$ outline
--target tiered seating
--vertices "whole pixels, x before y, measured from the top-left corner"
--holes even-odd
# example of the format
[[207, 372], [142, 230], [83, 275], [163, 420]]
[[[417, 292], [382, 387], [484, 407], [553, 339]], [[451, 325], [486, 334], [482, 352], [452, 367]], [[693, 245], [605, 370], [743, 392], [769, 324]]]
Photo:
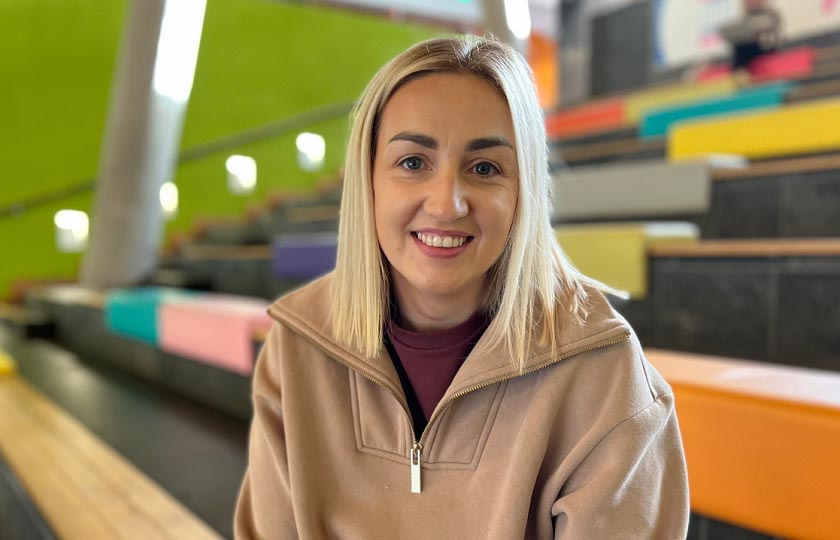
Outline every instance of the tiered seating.
[[676, 123], [698, 118], [706, 118], [735, 113], [764, 109], [774, 109], [780, 107], [784, 102], [786, 96], [794, 87], [789, 83], [777, 83], [769, 85], [755, 87], [722, 97], [697, 101], [691, 103], [660, 109], [654, 109], [645, 114], [640, 124], [639, 133], [642, 138], [661, 137], [667, 135], [670, 127]]
[[211, 220], [205, 219], [197, 223], [194, 229], [194, 242], [203, 244], [220, 245], [268, 244], [276, 234], [291, 233], [325, 232], [337, 230], [337, 225], [340, 196], [340, 190], [330, 186], [317, 195], [274, 197], [265, 209], [252, 209], [244, 219], [231, 218]]
[[[824, 81], [832, 69], [815, 61], [807, 80], [784, 82], [672, 105], [640, 115], [639, 138], [628, 138], [626, 122], [619, 130], [559, 142], [563, 160], [588, 166], [555, 170], [555, 218], [559, 221], [591, 222], [579, 227], [618, 231], [664, 219], [695, 223], [703, 239], [639, 247], [639, 241], [590, 239], [580, 233], [574, 240], [560, 239], [573, 262], [590, 275], [631, 293], [631, 299], [613, 301], [638, 333], [648, 357], [674, 388], [689, 469], [693, 516], [689, 538], [835, 538], [840, 528], [833, 497], [840, 485], [835, 459], [840, 432], [840, 340], [840, 230], [836, 216], [840, 201], [840, 141], [838, 135], [840, 83]], [[707, 200], [701, 201], [700, 159], [723, 153], [759, 161], [742, 168], [710, 168], [705, 176]], [[631, 162], [656, 151], [693, 167], [679, 171], [673, 162]], [[628, 246], [644, 260], [613, 257]], [[596, 223], [616, 219], [631, 219], [633, 224]], [[740, 358], [706, 358], [689, 352]]]
[[672, 129], [668, 145], [668, 157], [673, 160], [681, 160], [704, 156], [713, 153], [728, 153], [741, 155], [752, 159], [840, 150], [840, 131], [830, 126], [840, 125], [840, 99], [827, 99], [808, 103], [789, 106], [775, 111], [741, 115], [720, 119], [677, 125]]
[[648, 89], [604, 99], [560, 110], [547, 117], [546, 124], [548, 135], [553, 138], [564, 138], [602, 131], [620, 129], [637, 124], [644, 115], [649, 110], [704, 97], [726, 95], [733, 93], [738, 88], [733, 79], [727, 79], [704, 84], [695, 84], [681, 83], [664, 85], [658, 88]]
[[[329, 270], [334, 264], [334, 248], [341, 188], [332, 183], [320, 189], [318, 195], [288, 197], [276, 195], [264, 211], [251, 210], [248, 220], [235, 222], [231, 225], [218, 224], [212, 228], [203, 223], [198, 234], [188, 239], [182, 239], [170, 248], [155, 279], [163, 283], [175, 283], [225, 293], [272, 299], [309, 278]], [[290, 250], [295, 251], [291, 259], [285, 253]], [[334, 246], [323, 246], [325, 242]]]
[[[752, 82], [759, 82], [789, 78], [796, 78], [807, 77], [813, 73], [818, 52], [812, 47], [805, 46], [763, 55], [755, 59], [748, 67]], [[727, 64], [714, 64], [700, 71], [697, 75], [697, 80], [703, 82], [714, 80], [731, 75], [731, 67]]]
[[[664, 136], [672, 125], [694, 119], [777, 107], [783, 102], [791, 103], [826, 98], [840, 94], [840, 64], [835, 60], [821, 61], [821, 51], [803, 47], [764, 56], [756, 62], [750, 88], [741, 88], [728, 73], [719, 73], [719, 77], [697, 83], [671, 83], [627, 93], [561, 110], [547, 117], [547, 126], [560, 148], [554, 159], [565, 163], [588, 164], [610, 161], [665, 157], [665, 146], [653, 138]], [[613, 111], [608, 121], [594, 113], [606, 109]], [[642, 136], [639, 140], [628, 129], [637, 128]], [[771, 85], [763, 84], [771, 81], [779, 81]]]
[[735, 80], [731, 78], [723, 78], [716, 81], [700, 84], [693, 82], [683, 82], [655, 87], [634, 92], [626, 98], [626, 117], [629, 123], [638, 124], [649, 111], [688, 102], [733, 94], [739, 89]]
[[205, 295], [200, 297], [172, 299], [160, 306], [159, 319], [160, 347], [165, 351], [215, 365], [245, 375], [250, 375], [253, 370], [255, 352], [253, 338], [256, 331], [266, 331], [273, 324], [267, 313], [268, 301], [224, 295]]
[[[823, 126], [839, 112], [836, 99], [781, 107], [788, 98], [823, 96], [834, 87], [788, 83], [742, 89], [726, 77], [705, 85], [667, 85], [563, 111], [548, 120], [548, 131], [561, 138], [580, 134], [585, 144], [562, 143], [566, 160], [601, 164], [556, 173], [555, 219], [558, 238], [574, 263], [588, 274], [630, 294], [632, 301], [617, 304], [632, 322], [644, 344], [839, 370], [837, 333], [840, 283], [838, 240], [738, 242], [699, 240], [701, 229], [705, 238], [756, 236], [800, 236], [836, 236], [827, 207], [840, 197], [833, 171], [840, 170], [839, 157], [809, 157], [763, 163], [738, 171], [716, 169], [704, 162], [646, 162], [605, 166], [602, 162], [664, 156], [666, 148], [679, 160], [728, 151], [760, 159], [840, 148], [840, 141]], [[121, 292], [91, 300], [78, 291], [49, 299], [49, 310], [61, 320], [60, 338], [91, 358], [101, 359], [244, 418], [248, 418], [248, 382], [256, 351], [272, 323], [264, 311], [270, 299], [293, 286], [329, 270], [335, 262], [338, 191], [320, 197], [280, 201], [269, 210], [232, 223], [203, 224], [201, 238], [193, 238], [166, 262], [170, 269], [192, 273], [215, 289], [258, 297], [262, 300], [199, 295], [149, 296], [147, 291]], [[770, 534], [821, 538], [828, 514], [818, 504], [819, 517], [802, 508], [780, 518], [774, 497], [756, 498], [749, 490], [757, 475], [780, 474], [779, 461], [755, 461], [755, 453], [772, 429], [798, 437], [803, 426], [814, 426], [813, 403], [802, 404], [804, 394], [762, 393], [765, 381], [793, 380], [803, 389], [824, 379], [817, 373], [797, 378], [798, 370], [758, 372], [757, 367], [653, 352], [649, 355], [674, 387], [694, 486], [697, 475], [715, 479], [699, 486], [691, 501], [696, 512]], [[803, 486], [784, 476], [778, 485], [789, 494], [798, 494]], [[622, 218], [636, 223], [568, 224], [574, 222]], [[728, 430], [759, 434], [751, 440], [736, 439]], [[722, 488], [736, 497], [716, 506]], [[814, 470], [791, 468], [812, 481]], [[750, 229], [756, 220], [777, 228]], [[655, 223], [655, 218], [680, 218], [680, 222]], [[750, 126], [734, 132], [733, 122]], [[637, 125], [648, 140], [635, 137]], [[135, 294], [137, 306], [124, 305]], [[819, 321], [802, 316], [819, 312]], [[762, 198], [775, 189], [775, 200]], [[122, 335], [107, 331], [105, 321]], [[814, 454], [823, 467], [825, 456]]]
[[230, 414], [246, 419], [250, 417], [250, 374], [256, 354], [254, 338], [257, 331], [264, 333], [271, 323], [266, 313], [268, 301], [258, 299], [151, 289], [118, 290], [105, 294], [92, 292], [80, 287], [43, 288], [28, 300], [52, 316], [56, 323], [56, 338], [64, 346], [86, 360], [107, 364], [170, 389]]
[[570, 135], [578, 135], [623, 127], [626, 121], [625, 101], [621, 96], [584, 105], [559, 112], [547, 118], [546, 127], [549, 137], [560, 138]]
[[712, 168], [704, 162], [693, 163], [671, 164], [661, 161], [647, 161], [583, 167], [561, 171], [554, 174], [554, 222], [636, 217], [650, 218], [658, 216], [671, 216], [681, 214], [697, 214], [706, 212], [709, 208]]
[[710, 354], [719, 354], [835, 371], [840, 371], [840, 340], [836, 331], [840, 316], [840, 274], [837, 263], [840, 259], [840, 239], [705, 240], [689, 246], [656, 246], [651, 249], [650, 277], [651, 288], [648, 300], [626, 310], [647, 345]]
[[188, 292], [172, 289], [150, 287], [135, 289], [113, 291], [106, 296], [105, 307], [105, 318], [107, 328], [114, 333], [156, 345], [159, 343], [159, 332], [158, 315], [160, 306], [168, 300], [189, 294]]
[[648, 349], [645, 354], [673, 388], [688, 467], [692, 510], [704, 515], [780, 538], [833, 539], [840, 530], [836, 494], [840, 488], [840, 469], [836, 466], [840, 448], [840, 374]]
[[607, 219], [649, 220], [659, 218], [692, 222], [700, 226], [703, 238], [834, 237], [838, 231], [833, 214], [835, 208], [840, 207], [840, 153], [790, 158], [765, 161], [741, 168], [715, 166], [725, 164], [712, 159], [707, 165], [701, 163], [629, 162], [594, 165], [565, 170], [554, 173], [554, 221], [558, 223]]
[[[151, 480], [95, 437], [70, 416], [48, 401], [25, 382], [15, 377], [0, 378], [0, 455], [16, 474], [32, 502], [43, 518], [15, 519], [23, 538], [45, 538], [54, 537], [96, 539], [127, 538], [147, 539], [162, 538], [184, 538], [207, 539], [220, 538], [216, 533]], [[44, 530], [43, 521], [47, 523], [52, 532]]]
[[282, 291], [288, 289], [288, 284], [275, 284], [271, 274], [272, 251], [270, 244], [242, 245], [219, 245], [185, 244], [177, 255], [171, 256], [164, 261], [165, 267], [174, 269], [187, 276], [187, 282], [205, 282], [212, 291], [264, 298], [273, 298]]
[[579, 270], [611, 287], [627, 292], [631, 298], [642, 299], [648, 294], [648, 259], [649, 251], [657, 246], [676, 244], [680, 245], [694, 243], [699, 235], [696, 226], [686, 223], [643, 223], [639, 224], [608, 224], [569, 226], [560, 227], [556, 229], [557, 238], [566, 253]]
[[273, 271], [275, 276], [281, 279], [293, 281], [307, 281], [326, 273], [335, 267], [337, 247], [337, 234], [333, 233], [309, 233], [311, 234], [281, 235], [276, 236], [273, 243]]

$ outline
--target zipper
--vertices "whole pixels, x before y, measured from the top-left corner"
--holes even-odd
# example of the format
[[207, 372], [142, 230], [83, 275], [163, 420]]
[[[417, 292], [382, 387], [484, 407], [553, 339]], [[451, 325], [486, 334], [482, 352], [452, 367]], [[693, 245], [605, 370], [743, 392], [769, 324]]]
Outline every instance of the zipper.
[[410, 452], [410, 484], [412, 493], [422, 493], [421, 472], [423, 441], [425, 441], [429, 428], [442, 411], [455, 400], [471, 392], [502, 382], [535, 372], [582, 353], [588, 352], [611, 346], [628, 340], [631, 332], [625, 331], [621, 336], [568, 352], [547, 363], [522, 372], [493, 379], [474, 386], [469, 387], [454, 394], [448, 398], [436, 408], [423, 431], [419, 440], [414, 438], [414, 431], [413, 422], [410, 411], [398, 394], [381, 382], [353, 367], [346, 363], [347, 367], [354, 370], [366, 379], [383, 388], [393, 395], [408, 417], [409, 425], [412, 436], [412, 446]]
[[412, 447], [410, 456], [411, 474], [411, 493], [421, 493], [421, 462], [422, 446], [419, 442], [415, 441]]

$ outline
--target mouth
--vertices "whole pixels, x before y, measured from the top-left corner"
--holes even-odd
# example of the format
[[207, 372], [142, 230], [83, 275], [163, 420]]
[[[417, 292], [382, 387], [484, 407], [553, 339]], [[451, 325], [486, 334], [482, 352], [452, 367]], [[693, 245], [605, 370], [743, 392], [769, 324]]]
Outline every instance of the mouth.
[[444, 249], [455, 249], [464, 247], [470, 243], [475, 237], [461, 233], [444, 232], [412, 231], [410, 235], [423, 245], [431, 248]]

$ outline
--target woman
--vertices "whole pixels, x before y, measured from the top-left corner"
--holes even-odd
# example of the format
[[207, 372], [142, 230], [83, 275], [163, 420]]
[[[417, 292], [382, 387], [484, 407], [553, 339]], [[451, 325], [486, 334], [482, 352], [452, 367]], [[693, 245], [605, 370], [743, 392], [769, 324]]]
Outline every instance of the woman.
[[527, 65], [512, 49], [493, 40], [467, 37], [432, 40], [416, 45], [387, 64], [372, 80], [356, 107], [348, 148], [336, 271], [280, 299], [269, 310], [276, 321], [259, 358], [254, 381], [254, 418], [250, 438], [250, 460], [238, 503], [235, 528], [237, 538], [341, 538], [358, 539], [685, 538], [688, 513], [686, 471], [670, 389], [647, 362], [627, 323], [611, 309], [602, 294], [565, 260], [550, 226], [550, 183], [544, 125]]

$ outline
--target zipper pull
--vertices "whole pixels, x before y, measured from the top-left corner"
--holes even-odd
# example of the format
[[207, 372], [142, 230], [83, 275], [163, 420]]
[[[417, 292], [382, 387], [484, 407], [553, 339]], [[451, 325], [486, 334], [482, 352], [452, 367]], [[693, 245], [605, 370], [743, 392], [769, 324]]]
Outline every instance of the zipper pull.
[[410, 456], [411, 468], [411, 493], [421, 493], [421, 461], [422, 445], [418, 442], [414, 442], [412, 447]]

